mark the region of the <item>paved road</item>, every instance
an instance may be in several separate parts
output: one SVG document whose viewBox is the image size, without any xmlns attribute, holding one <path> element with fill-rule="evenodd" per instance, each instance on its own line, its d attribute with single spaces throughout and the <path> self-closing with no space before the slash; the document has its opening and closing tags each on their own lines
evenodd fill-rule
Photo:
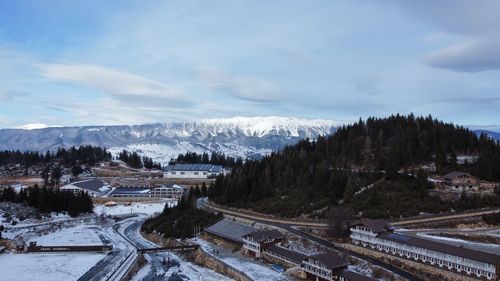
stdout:
<svg viewBox="0 0 500 281">
<path fill-rule="evenodd" d="M 129 244 L 129 242 L 124 239 L 116 233 L 113 229 L 111 225 L 104 228 L 103 232 L 98 234 L 103 243 L 107 242 L 111 242 L 113 246 L 113 250 L 106 255 L 106 257 L 101 260 L 77 280 L 80 281 L 90 281 L 107 280 L 110 275 L 116 270 L 117 266 L 121 264 L 127 257 L 131 252 L 135 251 L 135 248 Z M 119 223 L 129 223 L 125 220 Z"/>
<path fill-rule="evenodd" d="M 299 221 L 277 218 L 262 216 L 258 216 L 251 214 L 230 210 L 209 204 L 208 204 L 204 198 L 200 198 L 197 202 L 198 208 L 202 207 L 208 207 L 213 210 L 219 211 L 231 215 L 252 220 L 258 218 L 258 219 L 267 223 L 273 223 L 284 224 L 292 226 L 298 226 L 320 228 L 327 228 L 329 227 L 328 223 L 319 222 Z M 419 218 L 417 217 L 409 218 L 393 222 L 390 224 L 397 226 L 401 226 L 413 224 L 423 224 L 431 222 L 447 221 L 455 219 L 475 217 L 481 216 L 486 214 L 499 213 L 500 209 L 494 209 L 492 210 L 488 210 L 456 214 L 431 216 Z"/>
<path fill-rule="evenodd" d="M 411 281 L 420 281 L 423 280 L 413 274 L 399 268 L 364 255 L 344 249 L 334 243 L 329 241 L 309 234 L 301 231 L 292 227 L 295 225 L 286 224 L 282 223 L 271 222 L 267 220 L 262 220 L 258 218 L 253 218 L 246 214 L 242 215 L 231 211 L 226 213 L 223 209 L 218 208 L 214 211 L 218 211 L 233 216 L 253 221 L 262 224 L 278 227 L 296 235 L 300 236 L 305 239 L 312 241 L 329 248 L 339 251 L 348 255 L 353 256 L 366 261 L 383 268 Z M 198 205 L 205 201 L 197 201 Z M 212 208 L 206 205 L 204 205 L 210 209 Z"/>
<path fill-rule="evenodd" d="M 155 253 L 149 253 L 145 254 L 146 257 L 150 266 L 148 274 L 141 280 L 146 281 L 172 281 L 195 280 L 220 280 L 221 276 L 212 271 L 182 260 L 177 256 L 168 252 L 159 252 Z M 122 233 L 138 248 L 147 248 L 156 247 L 158 246 L 143 238 L 140 233 L 140 228 L 146 217 L 143 217 L 142 220 L 138 220 L 131 224 L 125 227 Z"/>
<path fill-rule="evenodd" d="M 400 221 L 390 223 L 393 225 L 400 226 L 414 224 L 419 224 L 433 222 L 446 221 L 464 218 L 477 217 L 487 214 L 499 213 L 500 209 L 492 209 L 494 210 L 489 210 L 463 213 L 448 215 L 433 216 L 424 218 L 413 218 L 407 219 Z"/>
</svg>

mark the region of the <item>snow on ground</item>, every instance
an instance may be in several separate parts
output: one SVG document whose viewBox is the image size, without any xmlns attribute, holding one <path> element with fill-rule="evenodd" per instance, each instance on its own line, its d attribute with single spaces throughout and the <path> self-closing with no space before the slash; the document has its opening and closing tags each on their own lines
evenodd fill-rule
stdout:
<svg viewBox="0 0 500 281">
<path fill-rule="evenodd" d="M 418 233 L 417 236 L 420 236 L 424 238 L 453 245 L 458 246 L 462 246 L 470 249 L 487 252 L 491 253 L 496 254 L 500 253 L 500 245 L 499 245 L 484 243 L 473 242 L 460 239 L 445 237 L 431 235 L 433 234 Z"/>
<path fill-rule="evenodd" d="M 63 219 L 47 219 L 37 224 L 32 224 L 20 226 L 16 225 L 15 227 L 7 226 L 5 227 L 5 231 L 1 233 L 3 237 L 9 239 L 14 239 L 17 237 L 21 237 L 23 241 L 27 241 L 31 240 L 35 237 L 37 237 L 60 231 L 64 229 L 75 227 L 79 225 L 90 225 L 96 223 L 96 216 L 90 217 Z"/>
<path fill-rule="evenodd" d="M 194 241 L 200 245 L 206 252 L 211 253 L 215 253 L 215 249 L 219 253 L 214 255 L 220 260 L 229 265 L 234 267 L 243 272 L 249 275 L 252 279 L 257 280 L 295 280 L 294 278 L 285 274 L 276 271 L 272 269 L 270 265 L 259 262 L 251 258 L 238 253 L 234 253 L 229 249 L 216 245 L 202 239 L 195 239 Z"/>
<path fill-rule="evenodd" d="M 175 206 L 178 202 L 175 200 L 167 200 L 169 201 L 164 201 L 152 203 L 133 203 L 129 205 L 106 206 L 102 205 L 94 205 L 94 212 L 99 215 L 103 214 L 106 215 L 117 215 L 138 214 L 142 214 L 153 215 L 162 212 L 166 203 L 171 207 Z"/>
<path fill-rule="evenodd" d="M 499 237 L 500 239 L 500 229 L 496 229 L 492 230 L 486 231 L 482 234 L 494 237 Z"/>
<path fill-rule="evenodd" d="M 131 280 L 132 281 L 140 281 L 147 277 L 148 276 L 150 271 L 152 270 L 151 266 L 152 265 L 148 263 L 139 270 L 134 276 Z"/>
<path fill-rule="evenodd" d="M 92 226 L 78 225 L 78 226 L 61 230 L 56 232 L 45 235 L 38 237 L 34 237 L 29 240 L 32 241 L 36 241 L 37 245 L 48 246 L 57 246 L 61 245 L 66 246 L 73 245 L 77 246 L 92 245 L 102 245 L 103 243 L 99 237 L 96 233 L 96 227 Z"/>
<path fill-rule="evenodd" d="M 4 281 L 22 281 L 26 280 L 35 281 L 45 281 L 49 280 L 54 281 L 63 281 L 76 280 L 101 259 L 105 256 L 105 254 L 85 253 L 78 253 L 50 254 L 4 254 L 0 255 L 0 279 Z"/>
</svg>

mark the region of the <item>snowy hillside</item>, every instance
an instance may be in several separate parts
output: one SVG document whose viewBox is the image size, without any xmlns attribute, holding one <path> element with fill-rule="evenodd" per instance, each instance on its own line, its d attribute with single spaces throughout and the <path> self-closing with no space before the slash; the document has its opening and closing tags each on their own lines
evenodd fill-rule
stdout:
<svg viewBox="0 0 500 281">
<path fill-rule="evenodd" d="M 188 151 L 203 152 L 219 151 L 231 156 L 257 158 L 306 138 L 316 138 L 321 135 L 327 135 L 333 133 L 338 124 L 334 121 L 328 120 L 315 120 L 270 116 L 268 117 L 237 117 L 222 119 L 205 119 L 197 121 L 171 121 L 159 124 L 136 125 L 130 126 L 95 126 L 73 127 L 57 127 L 21 129 L 0 129 L 0 150 L 34 150 L 39 151 L 52 150 L 61 147 L 79 146 L 86 144 L 109 148 L 113 154 L 123 149 L 134 151 L 153 157 L 156 161 L 165 162 L 181 153 Z"/>
</svg>

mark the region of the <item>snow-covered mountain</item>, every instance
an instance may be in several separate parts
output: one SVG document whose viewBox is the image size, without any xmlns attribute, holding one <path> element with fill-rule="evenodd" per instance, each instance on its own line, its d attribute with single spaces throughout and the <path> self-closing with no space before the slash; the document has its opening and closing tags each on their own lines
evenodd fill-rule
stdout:
<svg viewBox="0 0 500 281">
<path fill-rule="evenodd" d="M 96 146 L 106 147 L 113 153 L 126 149 L 130 151 L 135 151 L 154 158 L 156 161 L 165 162 L 181 153 L 189 151 L 204 152 L 219 151 L 231 156 L 257 158 L 306 138 L 316 138 L 321 135 L 327 135 L 334 132 L 338 123 L 330 120 L 315 120 L 271 116 L 269 117 L 237 117 L 222 119 L 205 119 L 197 121 L 170 121 L 165 123 L 127 126 L 94 126 L 72 127 L 52 127 L 37 129 L 0 129 L 0 150 L 26 150 L 43 151 L 66 147 L 88 144 Z"/>
</svg>

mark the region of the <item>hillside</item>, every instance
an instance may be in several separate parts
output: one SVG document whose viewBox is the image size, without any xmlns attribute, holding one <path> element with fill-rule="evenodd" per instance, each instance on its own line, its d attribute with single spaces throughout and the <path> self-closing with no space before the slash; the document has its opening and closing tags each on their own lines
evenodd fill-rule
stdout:
<svg viewBox="0 0 500 281">
<path fill-rule="evenodd" d="M 224 153 L 229 156 L 236 157 L 257 159 L 274 151 L 295 143 L 304 138 L 316 138 L 321 135 L 328 135 L 335 131 L 337 123 L 329 120 L 313 120 L 271 116 L 267 117 L 238 117 L 222 119 L 206 119 L 195 121 L 174 121 L 156 124 L 125 126 L 54 127 L 34 129 L 0 129 L 0 150 L 24 150 L 43 151 L 74 146 L 88 145 L 104 147 L 116 156 L 123 149 L 150 157 L 156 162 L 164 163 L 179 154 L 187 152 L 208 153 L 215 151 Z"/>
<path fill-rule="evenodd" d="M 471 131 L 462 127 L 436 120 L 431 117 L 395 116 L 379 119 L 372 118 L 339 128 L 332 136 L 321 137 L 316 141 L 304 140 L 258 161 L 250 161 L 234 169 L 231 175 L 217 178 L 209 196 L 218 203 L 286 216 L 297 216 L 310 213 L 321 208 L 339 204 L 359 190 L 389 176 L 397 175 L 402 169 L 411 168 L 418 164 L 431 161 L 435 162 L 439 172 L 465 168 L 484 179 L 495 180 L 500 179 L 500 146 L 485 136 L 478 137 Z M 459 167 L 455 160 L 457 154 L 472 154 L 479 155 L 479 159 L 466 167 Z M 401 189 L 414 189 L 412 180 L 407 180 Z M 376 190 L 384 193 L 384 185 Z M 390 200 L 405 199 L 397 196 Z M 389 180 L 381 183 L 392 184 Z"/>
</svg>

